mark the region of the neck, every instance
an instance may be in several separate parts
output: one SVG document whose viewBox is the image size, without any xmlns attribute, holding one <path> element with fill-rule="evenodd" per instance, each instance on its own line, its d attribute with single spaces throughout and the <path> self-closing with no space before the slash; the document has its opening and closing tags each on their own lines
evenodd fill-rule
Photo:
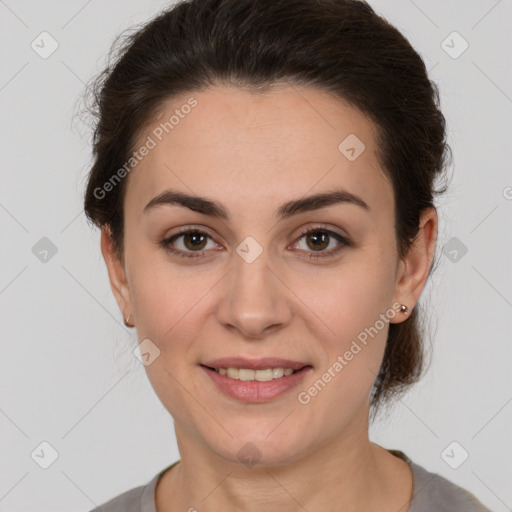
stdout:
<svg viewBox="0 0 512 512">
<path fill-rule="evenodd" d="M 287 512 L 321 510 L 325 512 L 343 510 L 347 512 L 397 510 L 406 512 L 412 492 L 412 475 L 407 464 L 384 449 L 370 442 L 366 431 L 360 426 L 352 431 L 360 435 L 346 435 L 326 443 L 292 463 L 281 465 L 265 465 L 263 461 L 251 467 L 227 460 L 207 449 L 178 424 L 174 424 L 181 457 L 180 462 L 164 475 L 159 482 L 156 492 L 156 503 L 158 512 L 171 512 L 177 510 L 197 510 L 202 512 L 239 509 L 249 512 L 259 512 L 263 509 L 269 512 Z"/>
</svg>

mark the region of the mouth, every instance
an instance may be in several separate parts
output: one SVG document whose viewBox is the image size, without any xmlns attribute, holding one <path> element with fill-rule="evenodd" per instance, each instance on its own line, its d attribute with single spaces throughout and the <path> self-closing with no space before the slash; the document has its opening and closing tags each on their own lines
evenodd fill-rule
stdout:
<svg viewBox="0 0 512 512">
<path fill-rule="evenodd" d="M 280 367 L 275 367 L 260 369 L 229 367 L 221 367 L 217 368 L 201 365 L 208 370 L 213 371 L 221 375 L 234 380 L 266 382 L 285 377 L 291 375 L 311 366 L 310 365 L 306 365 L 299 369 Z"/>
<path fill-rule="evenodd" d="M 231 358 L 206 362 L 200 365 L 215 384 L 218 390 L 231 397 L 246 402 L 264 402 L 277 397 L 296 386 L 302 381 L 306 374 L 313 370 L 313 365 L 302 362 L 271 358 L 257 360 L 235 359 Z"/>
</svg>

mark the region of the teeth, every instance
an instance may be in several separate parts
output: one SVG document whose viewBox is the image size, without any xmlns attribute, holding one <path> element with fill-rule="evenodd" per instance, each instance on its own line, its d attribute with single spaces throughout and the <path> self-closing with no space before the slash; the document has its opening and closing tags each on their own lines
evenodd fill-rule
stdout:
<svg viewBox="0 0 512 512">
<path fill-rule="evenodd" d="M 282 368 L 273 368 L 273 378 L 279 378 L 283 376 L 284 374 L 284 369 Z"/>
<path fill-rule="evenodd" d="M 288 368 L 277 367 L 275 368 L 262 369 L 258 370 L 240 368 L 215 368 L 215 371 L 220 374 L 236 380 L 247 381 L 255 381 L 253 380 L 264 382 L 279 378 L 293 374 L 295 370 Z"/>
</svg>

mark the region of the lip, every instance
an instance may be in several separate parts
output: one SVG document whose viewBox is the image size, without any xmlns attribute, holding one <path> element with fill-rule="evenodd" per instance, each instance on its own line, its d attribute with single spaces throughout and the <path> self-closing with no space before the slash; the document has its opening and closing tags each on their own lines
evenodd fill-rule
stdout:
<svg viewBox="0 0 512 512">
<path fill-rule="evenodd" d="M 313 370 L 313 366 L 295 361 L 273 358 L 269 358 L 254 360 L 226 358 L 208 362 L 200 366 L 222 393 L 243 402 L 256 403 L 260 403 L 269 401 L 278 397 L 300 384 L 308 373 Z M 230 368 L 228 367 L 237 368 L 261 369 L 278 367 L 289 368 L 296 370 L 293 374 L 268 381 L 244 381 L 233 379 L 227 376 L 222 375 L 210 368 Z"/>
<path fill-rule="evenodd" d="M 290 368 L 294 370 L 299 370 L 306 366 L 311 366 L 309 363 L 284 359 L 283 358 L 269 357 L 257 359 L 239 358 L 241 357 L 235 358 L 230 357 L 226 358 L 222 358 L 203 362 L 202 365 L 212 368 L 243 368 L 255 370 L 280 367 L 285 368 Z"/>
</svg>

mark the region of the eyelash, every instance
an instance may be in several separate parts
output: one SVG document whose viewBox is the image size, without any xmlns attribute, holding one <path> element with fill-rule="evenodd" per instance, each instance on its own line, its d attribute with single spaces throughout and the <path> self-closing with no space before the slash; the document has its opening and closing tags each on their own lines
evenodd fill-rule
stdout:
<svg viewBox="0 0 512 512">
<path fill-rule="evenodd" d="M 319 252 L 309 251 L 310 255 L 304 257 L 313 260 L 317 260 L 323 258 L 328 258 L 336 256 L 344 247 L 350 247 L 353 245 L 351 241 L 345 237 L 337 233 L 327 229 L 318 227 L 303 230 L 297 240 L 298 241 L 308 234 L 313 233 L 321 233 L 326 234 L 338 241 L 340 245 L 334 249 Z M 170 244 L 180 237 L 187 234 L 199 234 L 207 236 L 208 238 L 212 237 L 205 231 L 198 228 L 184 228 L 184 229 L 161 241 L 160 244 L 165 250 L 179 257 L 187 259 L 202 257 L 205 257 L 201 255 L 204 251 L 183 251 L 175 249 Z"/>
</svg>

